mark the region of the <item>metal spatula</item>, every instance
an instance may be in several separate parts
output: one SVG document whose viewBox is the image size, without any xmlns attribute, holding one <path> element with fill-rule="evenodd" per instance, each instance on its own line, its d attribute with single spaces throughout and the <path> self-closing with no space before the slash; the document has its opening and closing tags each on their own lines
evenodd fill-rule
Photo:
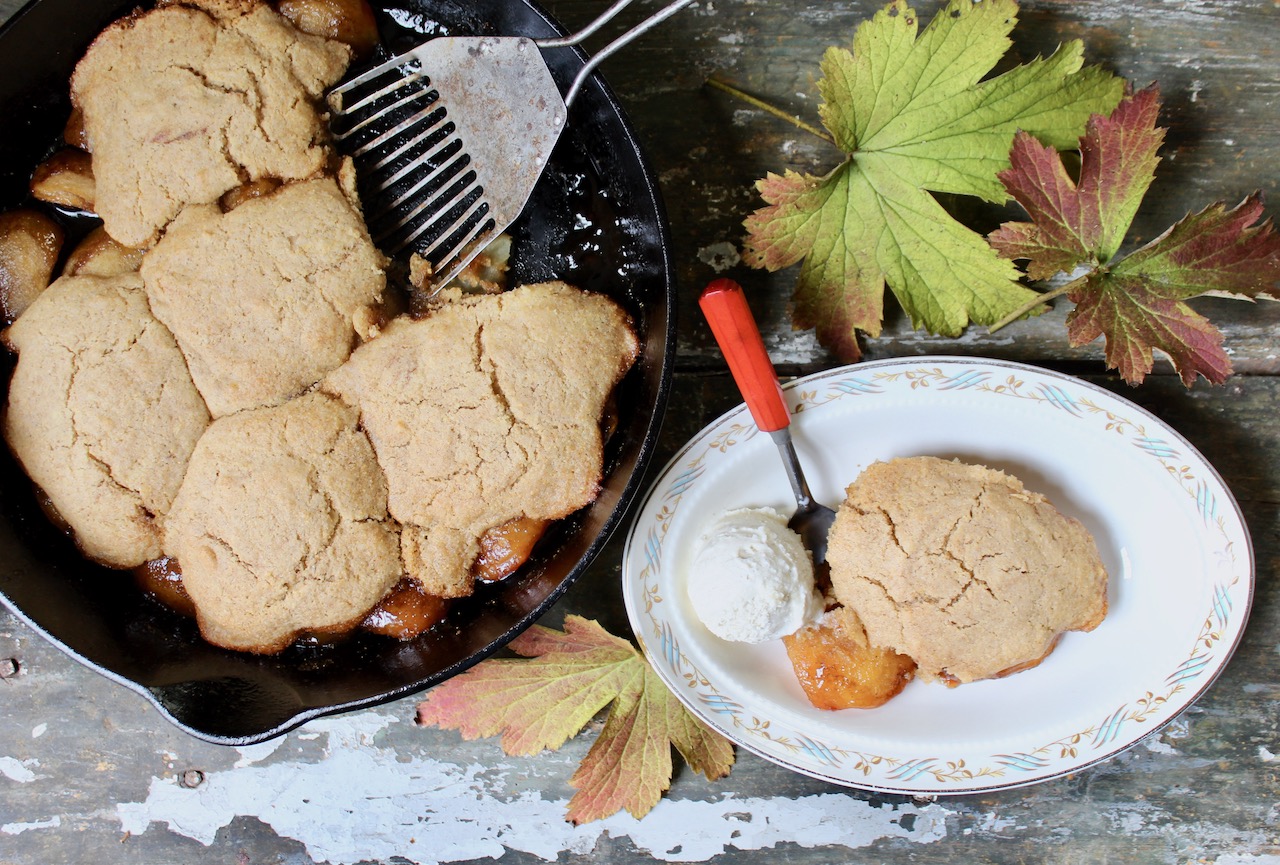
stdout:
<svg viewBox="0 0 1280 865">
<path fill-rule="evenodd" d="M 579 44 L 620 12 L 632 0 L 619 0 L 580 32 L 564 38 L 535 40 L 523 37 L 440 37 L 394 58 L 331 90 L 328 100 L 333 113 L 331 124 L 340 148 L 352 156 L 371 233 L 380 247 L 393 254 L 412 247 L 432 265 L 429 293 L 446 284 L 519 215 L 545 167 L 567 119 L 568 109 L 587 78 L 605 58 L 694 1 L 675 0 L 609 43 L 585 64 L 562 96 L 540 51 Z"/>
</svg>

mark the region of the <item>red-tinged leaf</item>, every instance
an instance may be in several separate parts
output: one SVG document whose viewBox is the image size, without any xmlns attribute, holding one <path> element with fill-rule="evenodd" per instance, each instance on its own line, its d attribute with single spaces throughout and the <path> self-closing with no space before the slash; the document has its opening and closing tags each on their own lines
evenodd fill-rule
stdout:
<svg viewBox="0 0 1280 865">
<path fill-rule="evenodd" d="M 1007 223 L 988 237 L 992 245 L 1006 258 L 1028 261 L 1027 272 L 1032 279 L 1045 280 L 1060 272 L 1069 272 L 1081 263 L 1104 264 L 1115 255 L 1152 180 L 1164 131 L 1154 126 L 1159 112 L 1158 90 L 1152 86 L 1124 99 L 1110 116 L 1093 115 L 1081 140 L 1081 170 L 1078 184 L 1070 178 L 1058 153 L 1023 132 L 1016 135 L 1011 155 L 1011 167 L 998 175 L 1008 191 L 1030 215 L 1031 223 Z"/>
<path fill-rule="evenodd" d="M 1222 347 L 1223 336 L 1215 327 L 1183 302 L 1188 298 L 1211 292 L 1249 298 L 1264 296 L 1276 297 L 1280 282 L 1280 239 L 1269 221 L 1254 225 L 1262 214 L 1261 196 L 1251 195 L 1231 211 L 1219 203 L 1187 217 L 1159 237 L 1104 272 L 1093 273 L 1083 286 L 1069 295 L 1078 305 L 1068 319 L 1068 332 L 1073 345 L 1084 344 L 1102 333 L 1107 339 L 1107 360 L 1131 384 L 1139 383 L 1152 368 L 1152 348 L 1167 353 L 1187 387 L 1200 375 L 1217 385 L 1231 373 L 1231 362 Z"/>
<path fill-rule="evenodd" d="M 591 652 L 602 649 L 609 649 L 618 653 L 620 658 L 626 658 L 635 652 L 630 643 L 607 632 L 597 622 L 569 614 L 565 619 L 563 632 L 537 625 L 533 625 L 509 644 L 512 650 L 526 657 L 535 657 L 553 653 L 576 653 Z"/>
<path fill-rule="evenodd" d="M 1116 274 L 1141 276 L 1159 284 L 1169 295 L 1186 298 L 1212 292 L 1245 298 L 1280 297 L 1280 238 L 1269 219 L 1255 226 L 1264 211 L 1261 195 L 1255 192 L 1230 211 L 1221 203 L 1216 203 L 1180 221 L 1162 235 L 1126 258 L 1113 269 Z"/>
<path fill-rule="evenodd" d="M 649 812 L 670 786 L 672 773 L 670 747 L 674 744 L 691 768 L 713 780 L 727 775 L 734 761 L 732 746 L 690 714 L 648 665 L 617 700 L 598 739 L 569 783 L 579 790 L 569 803 L 568 817 L 575 825 L 606 817 L 623 809 L 639 819 Z"/>
<path fill-rule="evenodd" d="M 1094 115 L 1087 126 L 1085 135 L 1081 140 L 1081 174 L 1079 186 L 1082 203 L 1082 225 L 1091 225 L 1091 246 L 1102 263 L 1109 261 L 1119 250 L 1141 202 L 1152 182 L 1159 159 L 1157 153 L 1164 140 L 1165 130 L 1156 126 L 1161 104 L 1158 87 L 1152 85 L 1124 99 L 1109 116 Z"/>
<path fill-rule="evenodd" d="M 578 790 L 569 802 L 567 817 L 572 823 L 580 824 L 603 818 L 625 809 L 635 817 L 641 817 L 654 807 L 670 784 L 672 774 L 671 745 L 662 723 L 660 707 L 645 698 L 644 670 L 638 670 L 618 697 L 601 732 L 569 783 Z"/>
<path fill-rule="evenodd" d="M 734 759 L 732 746 L 689 713 L 629 642 L 610 635 L 595 622 L 568 615 L 563 633 L 536 625 L 512 642 L 512 648 L 527 659 L 491 659 L 433 689 L 419 708 L 419 722 L 460 730 L 466 739 L 503 733 L 503 749 L 511 754 L 527 754 L 560 745 L 608 703 L 614 703 L 602 731 L 570 783 L 579 789 L 569 804 L 568 818 L 577 823 L 604 818 L 624 808 L 639 818 L 652 809 L 671 784 L 673 744 L 692 768 L 713 780 L 728 774 Z"/>
<path fill-rule="evenodd" d="M 1169 293 L 1163 286 L 1141 278 L 1094 272 L 1083 281 L 1081 288 L 1067 295 L 1077 304 L 1066 320 L 1072 346 L 1084 345 L 1102 335 L 1106 336 L 1106 362 L 1131 385 L 1140 384 L 1153 367 L 1153 349 L 1158 349 L 1168 355 L 1185 385 L 1191 387 L 1198 374 L 1216 385 L 1222 383 L 1231 372 L 1231 362 L 1222 347 L 1223 336 L 1214 326 L 1184 303 L 1176 293 Z"/>
<path fill-rule="evenodd" d="M 744 250 L 746 260 L 751 266 L 776 271 L 796 263 L 806 255 L 822 229 L 820 211 L 833 191 L 821 179 L 787 170 L 783 176 L 770 172 L 755 185 L 767 206 L 750 215 L 744 222 L 750 236 Z"/>
<path fill-rule="evenodd" d="M 1023 134 L 1016 138 L 1009 169 L 999 175 L 1012 196 L 1029 212 L 1031 223 L 1006 223 L 988 239 L 1006 257 L 1028 260 L 1028 276 L 1043 280 L 1083 264 L 1092 264 L 1092 272 L 1072 283 L 1067 296 L 1078 305 L 1067 319 L 1069 340 L 1077 346 L 1104 335 L 1107 361 L 1131 384 L 1138 384 L 1153 369 L 1154 350 L 1167 354 L 1188 388 L 1200 376 L 1219 384 L 1232 372 L 1219 330 L 1183 302 L 1206 292 L 1248 298 L 1280 296 L 1280 240 L 1269 220 L 1255 225 L 1262 216 L 1261 195 L 1251 195 L 1233 210 L 1218 203 L 1185 218 L 1152 242 L 1117 262 L 1112 261 L 1153 178 L 1163 131 L 1155 126 L 1159 111 L 1158 90 L 1153 86 L 1125 98 L 1109 117 L 1091 117 L 1081 143 L 1080 183 L 1073 183 L 1058 156 Z"/>
<path fill-rule="evenodd" d="M 734 762 L 733 748 L 729 741 L 708 727 L 688 711 L 674 694 L 665 688 L 661 688 L 661 682 L 654 682 L 650 690 L 662 699 L 666 707 L 668 734 L 671 741 L 689 766 L 712 781 L 728 775 Z M 650 669 L 647 674 L 655 679 L 656 675 Z"/>
<path fill-rule="evenodd" d="M 1014 145 L 1013 161 L 1019 172 L 1019 181 L 1026 183 L 1028 189 L 1014 194 L 1025 207 L 1036 207 L 1040 217 L 1039 222 L 1010 222 L 1002 225 L 988 236 L 988 241 L 1003 256 L 1011 260 L 1027 262 L 1026 272 L 1031 279 L 1039 281 L 1047 280 L 1060 272 L 1070 272 L 1080 263 L 1089 259 L 1090 254 L 1070 225 L 1077 200 L 1073 184 L 1068 176 L 1056 151 L 1039 147 L 1034 139 L 1019 133 Z M 1033 199 L 1029 179 L 1034 176 L 1040 185 L 1040 202 Z"/>
<path fill-rule="evenodd" d="M 767 205 L 745 219 L 749 237 L 743 259 L 750 265 L 775 271 L 804 259 L 796 290 L 792 324 L 795 329 L 815 328 L 818 339 L 844 360 L 852 363 L 862 357 L 857 337 L 858 330 L 878 336 L 883 318 L 884 275 L 877 267 L 866 272 L 844 254 L 845 235 L 824 228 L 822 214 L 835 198 L 846 197 L 846 185 L 828 182 L 788 171 L 784 176 L 770 174 L 756 185 Z M 852 206 L 847 202 L 831 205 L 847 211 Z"/>
<path fill-rule="evenodd" d="M 431 689 L 418 711 L 418 723 L 459 730 L 468 740 L 502 733 L 502 747 L 507 754 L 528 755 L 560 746 L 617 696 L 621 688 L 645 663 L 628 643 L 608 636 L 596 623 L 575 624 L 565 652 L 546 647 L 545 642 L 553 639 L 543 628 L 526 645 L 535 642 L 543 653 L 531 659 L 491 659 Z M 599 631 L 597 647 L 582 647 L 580 637 L 594 628 Z"/>
</svg>

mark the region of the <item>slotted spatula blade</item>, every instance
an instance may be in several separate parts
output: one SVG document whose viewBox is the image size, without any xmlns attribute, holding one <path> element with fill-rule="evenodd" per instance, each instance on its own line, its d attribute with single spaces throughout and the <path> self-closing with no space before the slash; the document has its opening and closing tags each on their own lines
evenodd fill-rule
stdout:
<svg viewBox="0 0 1280 865">
<path fill-rule="evenodd" d="M 393 254 L 411 247 L 432 266 L 429 295 L 454 278 L 489 242 L 513 223 L 527 202 L 567 121 L 569 107 L 584 81 L 604 58 L 693 1 L 676 0 L 612 41 L 586 63 L 562 96 L 540 51 L 578 44 L 631 1 L 618 0 L 597 20 L 572 37 L 538 41 L 523 37 L 437 37 L 335 88 L 329 95 L 334 135 L 342 149 L 353 157 L 369 229 L 380 247 Z"/>
</svg>

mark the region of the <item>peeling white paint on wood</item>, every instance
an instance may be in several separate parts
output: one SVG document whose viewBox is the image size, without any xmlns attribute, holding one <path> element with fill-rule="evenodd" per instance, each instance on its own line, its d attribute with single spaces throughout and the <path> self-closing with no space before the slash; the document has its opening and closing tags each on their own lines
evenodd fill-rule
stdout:
<svg viewBox="0 0 1280 865">
<path fill-rule="evenodd" d="M 61 818 L 55 815 L 54 817 L 39 821 L 25 822 L 13 822 L 0 825 L 0 834 L 8 835 L 12 836 L 22 834 L 23 832 L 42 829 L 57 828 L 61 826 Z"/>
<path fill-rule="evenodd" d="M 11 780 L 20 783 L 28 783 L 36 780 L 37 776 L 30 767 L 39 765 L 38 761 L 34 760 L 20 761 L 10 756 L 0 756 L 0 773 Z"/>
<path fill-rule="evenodd" d="M 259 744 L 242 746 L 236 748 L 242 756 L 234 764 L 234 768 L 240 768 L 260 762 L 276 752 L 285 741 L 282 736 Z"/>
<path fill-rule="evenodd" d="M 700 261 L 709 266 L 717 273 L 723 272 L 737 265 L 741 260 L 737 247 L 732 242 L 723 241 L 700 248 L 697 254 Z"/>
<path fill-rule="evenodd" d="M 1177 755 L 1179 751 L 1171 745 L 1157 737 L 1149 737 L 1142 742 L 1143 746 L 1152 753 L 1168 755 Z"/>
<path fill-rule="evenodd" d="M 878 807 L 856 797 L 833 793 L 784 800 L 727 796 L 715 801 L 665 799 L 641 821 L 624 814 L 577 828 L 563 821 L 567 802 L 529 790 L 511 792 L 520 780 L 509 767 L 465 765 L 418 757 L 408 760 L 378 743 L 374 736 L 399 719 L 371 712 L 313 722 L 308 729 L 327 738 L 319 762 L 286 760 L 210 773 L 192 790 L 172 778 L 153 778 L 145 801 L 116 806 L 122 830 L 136 837 L 157 823 L 208 846 L 236 816 L 256 817 L 278 834 L 301 843 L 313 859 L 336 865 L 400 857 L 422 865 L 500 856 L 512 849 L 554 862 L 562 853 L 590 853 L 602 839 L 628 837 L 636 847 L 662 862 L 700 862 L 730 850 L 766 850 L 785 842 L 810 847 L 862 848 L 882 838 L 909 838 L 919 844 L 945 839 L 947 810 L 938 804 Z"/>
</svg>

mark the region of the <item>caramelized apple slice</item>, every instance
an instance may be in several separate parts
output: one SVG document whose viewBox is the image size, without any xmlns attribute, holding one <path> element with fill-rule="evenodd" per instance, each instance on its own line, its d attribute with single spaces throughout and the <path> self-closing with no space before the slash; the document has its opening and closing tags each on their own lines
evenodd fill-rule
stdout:
<svg viewBox="0 0 1280 865">
<path fill-rule="evenodd" d="M 63 231 L 54 220 L 38 211 L 21 209 L 0 214 L 0 312 L 5 322 L 13 322 L 49 284 L 63 241 Z"/>
<path fill-rule="evenodd" d="M 402 640 L 409 640 L 425 632 L 444 619 L 448 606 L 448 600 L 423 593 L 416 582 L 406 579 L 398 583 L 364 620 L 360 625 L 364 630 Z"/>
<path fill-rule="evenodd" d="M 822 621 L 783 638 L 784 644 L 796 675 L 810 702 L 818 709 L 875 708 L 897 695 L 914 676 L 916 665 L 912 659 L 888 649 L 870 646 L 860 622 L 848 608 L 839 608 L 826 614 Z"/>
<path fill-rule="evenodd" d="M 196 613 L 195 606 L 182 581 L 182 575 L 177 560 L 166 556 L 146 562 L 133 570 L 135 581 L 145 593 L 170 609 L 184 616 L 194 617 Z"/>
<path fill-rule="evenodd" d="M 63 137 L 64 143 L 71 147 L 80 149 L 86 152 L 91 152 L 91 148 L 85 127 L 83 113 L 79 107 L 73 107 L 64 128 Z"/>
<path fill-rule="evenodd" d="M 302 32 L 339 41 L 351 46 L 355 59 L 367 58 L 379 42 L 377 24 L 372 7 L 366 0 L 280 0 L 277 6 L 278 11 Z"/>
<path fill-rule="evenodd" d="M 144 250 L 124 246 L 113 239 L 100 225 L 91 231 L 70 253 L 62 271 L 62 275 L 89 275 L 106 277 L 135 272 L 140 268 Z"/>
<path fill-rule="evenodd" d="M 263 197 L 273 192 L 281 186 L 281 181 L 273 178 L 262 178 L 242 184 L 230 190 L 222 195 L 219 203 L 223 212 L 229 212 L 247 201 Z"/>
<path fill-rule="evenodd" d="M 31 194 L 39 200 L 59 205 L 75 210 L 93 212 L 95 207 L 95 185 L 90 155 L 82 150 L 64 147 L 35 169 L 30 185 Z"/>
<path fill-rule="evenodd" d="M 490 529 L 480 538 L 481 552 L 472 568 L 472 574 L 478 579 L 491 582 L 501 579 L 515 572 L 530 556 L 534 545 L 544 532 L 550 521 L 521 517 Z"/>
</svg>

